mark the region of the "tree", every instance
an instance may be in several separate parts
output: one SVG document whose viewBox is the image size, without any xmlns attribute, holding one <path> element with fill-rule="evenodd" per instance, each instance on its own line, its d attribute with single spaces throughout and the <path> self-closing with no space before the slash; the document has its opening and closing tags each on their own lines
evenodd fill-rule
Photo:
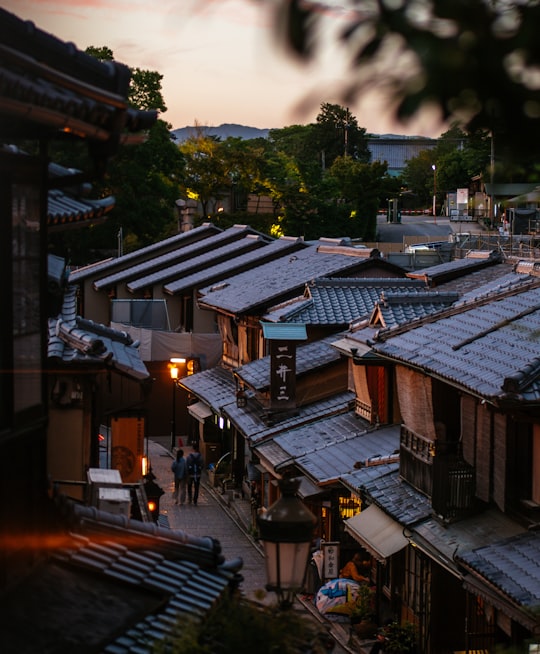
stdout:
<svg viewBox="0 0 540 654">
<path fill-rule="evenodd" d="M 366 130 L 358 126 L 357 119 L 351 113 L 348 108 L 344 108 L 337 104 L 323 103 L 316 119 L 314 134 L 319 150 L 324 153 L 325 167 L 330 167 L 338 156 L 349 156 L 353 159 L 367 163 L 371 156 L 367 145 Z"/>
<path fill-rule="evenodd" d="M 454 124 L 440 137 L 435 148 L 423 151 L 408 161 L 402 175 L 404 182 L 409 190 L 415 194 L 420 204 L 427 205 L 434 194 L 434 176 L 433 165 L 436 165 L 436 187 L 437 195 L 440 199 L 446 192 L 454 191 L 458 188 L 468 188 L 473 176 L 482 176 L 487 179 L 491 178 L 490 163 L 490 136 L 484 132 L 478 132 L 468 135 L 460 129 L 458 125 Z"/>
<path fill-rule="evenodd" d="M 406 120 L 425 107 L 436 107 L 444 121 L 457 120 L 470 134 L 482 129 L 493 135 L 500 158 L 518 157 L 538 151 L 540 132 L 540 86 L 537 82 L 537 71 L 540 64 L 540 48 L 536 27 L 540 22 L 540 3 L 519 0 L 502 2 L 482 0 L 427 0 L 426 2 L 358 3 L 341 20 L 349 20 L 337 37 L 350 49 L 351 77 L 343 89 L 343 97 L 350 101 L 367 90 L 377 88 L 385 90 L 397 118 Z M 305 59 L 313 57 L 321 21 L 337 19 L 337 10 L 313 0 L 280 0 L 278 26 L 294 53 Z"/>
<path fill-rule="evenodd" d="M 163 113 L 167 110 L 161 90 L 161 83 L 163 76 L 155 71 L 144 70 L 139 68 L 131 68 L 131 74 L 130 87 L 128 95 L 128 100 L 131 106 L 141 110 L 150 110 L 154 109 Z M 108 46 L 90 46 L 86 48 L 85 52 L 93 56 L 101 61 L 114 61 L 114 52 Z"/>
<path fill-rule="evenodd" d="M 376 162 L 369 164 L 356 161 L 349 157 L 344 156 L 336 158 L 329 172 L 330 177 L 334 180 L 338 190 L 340 203 L 348 208 L 349 222 L 346 229 L 341 233 L 368 241 L 375 240 L 377 212 L 386 192 L 382 181 L 388 172 L 386 163 Z"/>
</svg>

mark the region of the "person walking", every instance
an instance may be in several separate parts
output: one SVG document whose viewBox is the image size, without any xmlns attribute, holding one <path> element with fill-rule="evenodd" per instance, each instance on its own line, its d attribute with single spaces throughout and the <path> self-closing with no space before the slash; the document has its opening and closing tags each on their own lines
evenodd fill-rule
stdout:
<svg viewBox="0 0 540 654">
<path fill-rule="evenodd" d="M 184 453 L 182 449 L 177 450 L 176 458 L 171 465 L 171 469 L 174 475 L 174 489 L 173 496 L 176 504 L 180 503 L 181 506 L 185 503 L 186 497 L 187 481 L 188 477 L 187 462 L 183 455 Z"/>
<path fill-rule="evenodd" d="M 188 484 L 187 491 L 189 503 L 197 504 L 199 492 L 200 480 L 204 465 L 204 461 L 202 455 L 199 450 L 199 445 L 197 442 L 193 444 L 193 451 L 187 456 Z"/>
</svg>

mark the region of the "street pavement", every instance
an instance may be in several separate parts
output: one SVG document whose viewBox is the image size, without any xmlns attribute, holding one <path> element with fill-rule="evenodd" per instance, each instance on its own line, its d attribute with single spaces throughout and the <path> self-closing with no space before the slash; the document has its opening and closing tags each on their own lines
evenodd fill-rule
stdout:
<svg viewBox="0 0 540 654">
<path fill-rule="evenodd" d="M 156 482 L 165 492 L 160 501 L 160 515 L 166 517 L 169 527 L 199 537 L 211 537 L 219 541 L 223 555 L 227 561 L 240 557 L 244 561 L 241 573 L 244 578 L 241 587 L 245 596 L 261 603 L 272 603 L 276 599 L 265 590 L 266 579 L 263 552 L 254 539 L 247 533 L 238 516 L 226 506 L 227 497 L 223 497 L 209 486 L 207 472 L 203 473 L 197 505 L 187 503 L 182 506 L 175 504 L 173 496 L 174 482 L 171 467 L 173 459 L 171 452 L 158 442 L 148 440 L 148 452 L 152 471 L 156 478 Z M 239 498 L 234 501 L 241 503 L 237 510 L 242 512 L 251 511 L 249 500 Z M 184 446 L 184 457 L 192 450 Z"/>
<path fill-rule="evenodd" d="M 240 586 L 241 591 L 246 598 L 267 606 L 276 605 L 275 595 L 265 590 L 266 576 L 263 553 L 259 544 L 248 532 L 251 508 L 249 498 L 235 497 L 231 498 L 227 495 L 222 495 L 209 485 L 207 474 L 203 473 L 197 505 L 187 503 L 182 506 L 176 505 L 173 497 L 174 483 L 171 468 L 173 457 L 165 442 L 161 443 L 157 440 L 148 440 L 148 454 L 152 472 L 156 477 L 155 482 L 165 491 L 160 500 L 160 521 L 168 523 L 169 528 L 180 530 L 197 537 L 211 537 L 219 541 L 226 562 L 240 557 L 243 562 L 241 573 L 243 580 Z M 329 622 L 320 615 L 311 601 L 300 597 L 295 603 L 293 609 L 305 613 L 306 617 L 316 622 L 330 633 L 336 642 L 333 654 L 359 654 L 366 651 L 356 642 L 351 642 L 349 631 L 343 624 Z M 189 447 L 184 447 L 184 457 L 191 451 Z"/>
</svg>

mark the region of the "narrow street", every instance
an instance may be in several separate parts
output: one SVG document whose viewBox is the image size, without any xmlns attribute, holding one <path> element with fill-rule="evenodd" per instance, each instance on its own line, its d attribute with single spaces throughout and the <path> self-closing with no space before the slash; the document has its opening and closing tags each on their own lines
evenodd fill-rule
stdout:
<svg viewBox="0 0 540 654">
<path fill-rule="evenodd" d="M 212 537 L 220 542 L 223 554 L 226 560 L 242 557 L 243 563 L 242 573 L 244 578 L 242 586 L 245 595 L 250 599 L 254 599 L 259 602 L 270 603 L 275 600 L 265 589 L 265 571 L 262 551 L 241 526 L 231 511 L 226 511 L 226 506 L 214 490 L 209 488 L 207 474 L 203 473 L 197 506 L 187 503 L 183 506 L 175 505 L 173 497 L 174 484 L 171 466 L 173 459 L 169 450 L 155 441 L 149 441 L 149 455 L 153 473 L 157 477 L 156 481 L 165 492 L 160 501 L 160 514 L 167 517 L 170 528 L 184 531 L 197 537 Z M 250 510 L 249 503 L 246 498 L 244 510 Z M 190 449 L 186 447 L 183 452 L 186 457 Z"/>
<path fill-rule="evenodd" d="M 173 497 L 174 482 L 171 467 L 173 458 L 165 443 L 161 444 L 153 440 L 148 440 L 148 453 L 152 470 L 158 484 L 165 492 L 160 501 L 160 515 L 165 518 L 170 528 L 184 531 L 197 537 L 212 537 L 220 542 L 223 555 L 227 561 L 240 557 L 243 561 L 241 590 L 246 598 L 269 606 L 275 604 L 275 596 L 265 590 L 266 578 L 263 553 L 257 542 L 247 533 L 245 526 L 251 509 L 249 499 L 234 498 L 234 510 L 227 506 L 227 499 L 209 486 L 207 475 L 203 474 L 197 506 L 188 503 L 183 506 L 175 505 Z M 357 645 L 349 644 L 348 630 L 341 624 L 332 624 L 322 619 L 314 607 L 307 602 L 296 602 L 294 609 L 304 612 L 324 628 L 328 628 L 336 641 L 333 654 L 360 654 L 365 651 Z M 184 447 L 184 456 L 189 453 L 190 448 Z"/>
</svg>

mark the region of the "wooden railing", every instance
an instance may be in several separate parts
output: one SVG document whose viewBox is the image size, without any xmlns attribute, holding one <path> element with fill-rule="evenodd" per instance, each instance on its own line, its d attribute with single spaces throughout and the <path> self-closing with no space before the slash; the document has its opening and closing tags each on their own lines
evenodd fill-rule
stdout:
<svg viewBox="0 0 540 654">
<path fill-rule="evenodd" d="M 429 440 L 402 425 L 400 439 L 400 475 L 410 484 L 431 498 L 434 512 L 446 519 L 450 520 L 469 510 L 473 503 L 475 494 L 474 469 L 463 460 L 460 444 L 454 441 Z"/>
</svg>

